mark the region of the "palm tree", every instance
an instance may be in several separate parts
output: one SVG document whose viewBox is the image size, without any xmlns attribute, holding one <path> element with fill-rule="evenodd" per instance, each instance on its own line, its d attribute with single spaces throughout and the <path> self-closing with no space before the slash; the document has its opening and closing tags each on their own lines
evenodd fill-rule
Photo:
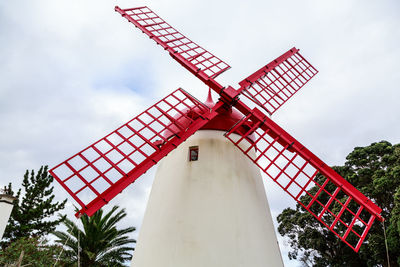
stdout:
<svg viewBox="0 0 400 267">
<path fill-rule="evenodd" d="M 64 254 L 66 258 L 70 259 L 69 265 L 75 266 L 79 259 L 80 266 L 125 266 L 124 262 L 131 259 L 134 248 L 129 245 L 137 242 L 133 239 L 129 238 L 127 234 L 135 231 L 135 227 L 130 227 L 118 230 L 115 225 L 127 215 L 124 209 L 120 209 L 116 214 L 114 214 L 120 207 L 114 206 L 111 211 L 103 216 L 103 210 L 99 210 L 91 217 L 84 215 L 80 218 L 83 226 L 83 230 L 79 229 L 75 223 L 66 218 L 63 223 L 67 228 L 67 232 L 57 231 L 53 233 L 57 238 L 56 242 L 65 246 Z M 80 251 L 78 255 L 78 240 Z"/>
</svg>

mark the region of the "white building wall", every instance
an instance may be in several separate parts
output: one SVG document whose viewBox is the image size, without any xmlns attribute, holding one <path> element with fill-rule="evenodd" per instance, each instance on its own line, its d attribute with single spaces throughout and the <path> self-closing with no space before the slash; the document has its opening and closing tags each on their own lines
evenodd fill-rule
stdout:
<svg viewBox="0 0 400 267">
<path fill-rule="evenodd" d="M 260 267 L 272 266 L 277 267 L 283 265 L 262 180 L 259 169 L 223 135 L 223 131 L 201 130 L 187 140 L 160 162 L 153 185 L 132 263 L 133 267 Z M 199 146 L 199 161 L 188 161 L 189 146 Z"/>
<path fill-rule="evenodd" d="M 15 198 L 7 195 L 1 194 L 0 197 L 0 240 L 2 239 L 4 232 L 13 208 L 13 204 L 12 203 Z"/>
</svg>

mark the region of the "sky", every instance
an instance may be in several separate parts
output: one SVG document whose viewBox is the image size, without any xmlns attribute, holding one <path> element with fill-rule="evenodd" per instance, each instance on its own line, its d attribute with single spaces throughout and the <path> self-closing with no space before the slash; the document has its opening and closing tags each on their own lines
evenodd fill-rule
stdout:
<svg viewBox="0 0 400 267">
<path fill-rule="evenodd" d="M 400 2 L 393 0 L 374 1 L 368 0 L 239 1 L 235 0 L 204 1 L 134 1 L 122 0 L 52 1 L 38 0 L 34 1 L 0 1 L 0 187 L 11 182 L 18 188 L 26 169 L 38 169 L 42 165 L 54 166 L 116 128 L 180 86 L 200 99 L 205 99 L 207 88 L 140 32 L 113 10 L 115 5 L 125 8 L 147 5 L 181 32 L 228 63 L 233 67 L 216 79 L 222 84 L 238 87 L 237 83 L 259 68 L 294 46 L 300 49 L 303 56 L 320 72 L 271 118 L 317 155 L 329 165 L 341 165 L 355 146 L 365 146 L 384 139 L 394 144 L 400 142 L 400 92 L 398 83 L 400 52 L 397 46 L 400 40 Z M 155 171 L 154 167 L 112 202 L 126 208 L 128 215 L 125 224 L 136 226 L 139 230 Z M 294 202 L 268 180 L 265 184 L 273 216 L 277 216 L 285 207 L 294 206 Z M 299 262 L 289 261 L 286 257 L 288 248 L 280 237 L 280 244 L 286 266 L 298 266 Z M 55 183 L 55 190 L 58 200 L 68 198 L 68 194 Z M 73 203 L 71 199 L 65 211 L 72 215 Z"/>
</svg>

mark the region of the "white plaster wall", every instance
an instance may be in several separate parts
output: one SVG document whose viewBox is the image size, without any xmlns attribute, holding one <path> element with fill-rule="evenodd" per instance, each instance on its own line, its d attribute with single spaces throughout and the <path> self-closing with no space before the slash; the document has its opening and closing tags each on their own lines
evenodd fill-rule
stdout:
<svg viewBox="0 0 400 267">
<path fill-rule="evenodd" d="M 4 196 L 0 196 L 0 240 L 2 239 L 4 232 L 5 229 L 12 210 L 13 208 L 13 204 L 9 204 L 14 200 L 8 197 Z"/>
<path fill-rule="evenodd" d="M 222 131 L 201 130 L 187 140 L 160 162 L 153 185 L 132 263 L 133 267 L 247 267 L 284 266 L 277 242 L 262 180 L 259 169 L 224 136 Z M 199 146 L 199 161 L 188 162 L 189 146 Z"/>
</svg>

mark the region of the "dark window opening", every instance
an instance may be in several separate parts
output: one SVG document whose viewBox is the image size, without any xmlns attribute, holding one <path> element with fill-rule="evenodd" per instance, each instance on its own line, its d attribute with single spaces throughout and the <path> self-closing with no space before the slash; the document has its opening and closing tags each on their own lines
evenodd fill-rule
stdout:
<svg viewBox="0 0 400 267">
<path fill-rule="evenodd" d="M 189 147 L 189 161 L 196 161 L 198 160 L 199 150 L 198 146 L 191 146 L 193 147 Z"/>
</svg>

